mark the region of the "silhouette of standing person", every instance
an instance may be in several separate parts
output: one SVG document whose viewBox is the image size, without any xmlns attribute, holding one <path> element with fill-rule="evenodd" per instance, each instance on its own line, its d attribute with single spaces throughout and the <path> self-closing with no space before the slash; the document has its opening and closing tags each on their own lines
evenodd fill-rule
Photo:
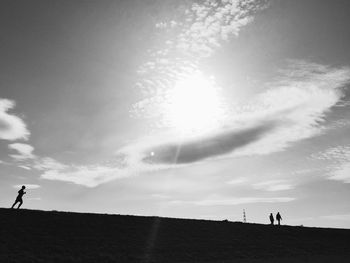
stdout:
<svg viewBox="0 0 350 263">
<path fill-rule="evenodd" d="M 271 225 L 274 225 L 274 217 L 272 213 L 271 212 L 269 217 L 270 219 Z"/>
<path fill-rule="evenodd" d="M 18 202 L 19 204 L 17 208 L 18 209 L 19 209 L 23 202 L 22 198 L 24 194 L 26 194 L 25 190 L 24 192 L 25 186 L 21 186 L 23 187 L 18 191 L 18 195 L 14 203 L 11 208 L 15 208 L 14 207 Z"/>
<path fill-rule="evenodd" d="M 280 220 L 281 222 L 282 218 L 279 212 L 278 212 L 276 216 L 276 220 L 278 221 L 278 225 L 280 225 Z"/>
</svg>

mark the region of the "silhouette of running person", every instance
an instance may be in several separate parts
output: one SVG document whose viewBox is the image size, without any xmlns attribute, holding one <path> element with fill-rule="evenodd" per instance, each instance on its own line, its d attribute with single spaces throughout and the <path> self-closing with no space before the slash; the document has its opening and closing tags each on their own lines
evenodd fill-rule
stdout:
<svg viewBox="0 0 350 263">
<path fill-rule="evenodd" d="M 280 225 L 280 220 L 281 222 L 282 218 L 279 212 L 276 214 L 276 220 L 278 221 L 278 225 Z"/>
<path fill-rule="evenodd" d="M 20 207 L 23 203 L 23 202 L 22 198 L 24 194 L 26 194 L 25 190 L 24 192 L 25 186 L 21 186 L 23 187 L 18 191 L 18 195 L 14 203 L 11 208 L 15 208 L 14 207 L 18 202 L 19 204 L 17 208 L 18 210 Z"/>
<path fill-rule="evenodd" d="M 271 212 L 269 217 L 270 219 L 271 225 L 274 225 L 274 217 L 272 213 Z"/>
</svg>

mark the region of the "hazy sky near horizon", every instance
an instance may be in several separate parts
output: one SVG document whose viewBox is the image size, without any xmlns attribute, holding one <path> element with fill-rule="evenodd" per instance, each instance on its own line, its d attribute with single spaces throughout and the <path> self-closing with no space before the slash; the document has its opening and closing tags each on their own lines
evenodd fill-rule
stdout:
<svg viewBox="0 0 350 263">
<path fill-rule="evenodd" d="M 350 228 L 350 112 L 349 93 L 350 73 L 350 5 L 348 1 L 312 0 L 267 0 L 177 1 L 173 0 L 93 1 L 2 1 L 0 11 L 0 151 L 0 207 L 10 207 L 21 185 L 28 185 L 23 207 L 31 209 L 59 210 L 195 218 L 242 220 L 242 210 L 246 209 L 248 222 L 268 223 L 268 213 L 279 211 L 287 224 L 296 225 L 342 227 Z"/>
</svg>

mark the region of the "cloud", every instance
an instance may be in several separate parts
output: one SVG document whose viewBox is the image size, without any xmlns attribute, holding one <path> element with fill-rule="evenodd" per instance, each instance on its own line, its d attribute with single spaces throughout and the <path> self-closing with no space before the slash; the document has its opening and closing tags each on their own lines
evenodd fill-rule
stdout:
<svg viewBox="0 0 350 263">
<path fill-rule="evenodd" d="M 331 163 L 328 165 L 326 175 L 328 179 L 333 180 L 340 181 L 346 183 L 350 183 L 350 145 L 340 145 L 342 146 L 331 147 L 324 151 L 311 155 L 312 159 L 327 161 Z"/>
<path fill-rule="evenodd" d="M 321 124 L 325 119 L 326 115 L 337 103 L 344 95 L 342 88 L 350 82 L 350 69 L 345 67 L 343 68 L 334 68 L 323 65 L 301 61 L 291 61 L 289 67 L 282 71 L 282 76 L 270 84 L 270 88 L 258 97 L 255 102 L 255 106 L 251 105 L 252 110 L 251 113 L 242 113 L 241 118 L 247 117 L 258 118 L 262 114 L 279 122 L 274 131 L 269 134 L 255 144 L 245 148 L 240 154 L 266 154 L 282 150 L 288 147 L 291 143 L 315 136 L 320 134 L 325 130 Z"/>
<path fill-rule="evenodd" d="M 32 155 L 32 148 L 28 145 L 18 144 L 8 146 L 21 152 L 16 158 L 25 162 L 17 167 L 29 170 L 34 169 L 40 171 L 41 173 L 40 177 L 44 179 L 68 182 L 89 187 L 94 187 L 112 180 L 128 177 L 137 174 L 138 170 L 136 166 L 130 167 L 126 167 L 124 157 L 120 155 L 113 158 L 112 161 L 109 161 L 109 165 L 95 164 L 97 165 L 84 165 L 66 164 L 49 157 L 43 157 Z"/>
<path fill-rule="evenodd" d="M 240 177 L 233 179 L 226 182 L 227 184 L 231 185 L 235 185 L 242 184 L 248 182 L 247 178 L 243 177 Z"/>
<path fill-rule="evenodd" d="M 53 180 L 69 182 L 88 187 L 94 187 L 101 184 L 116 179 L 131 176 L 130 169 L 123 169 L 123 163 L 119 157 L 119 162 L 114 164 L 114 166 L 98 165 L 80 165 L 65 164 L 49 157 L 43 157 L 37 156 L 32 153 L 34 149 L 31 145 L 20 143 L 13 143 L 8 146 L 11 150 L 15 150 L 20 154 L 10 155 L 12 157 L 25 163 L 17 166 L 19 167 L 28 170 L 34 169 L 43 172 L 40 176 L 42 179 Z M 25 186 L 29 189 L 34 189 L 40 187 L 37 185 L 29 185 L 31 184 Z M 134 168 L 132 172 L 137 172 Z M 16 185 L 13 187 L 17 187 L 20 185 Z"/>
<path fill-rule="evenodd" d="M 331 169 L 331 172 L 328 173 L 328 179 L 333 180 L 341 181 L 345 183 L 350 183 L 350 162 L 347 162 L 337 166 L 333 166 Z"/>
<path fill-rule="evenodd" d="M 177 205 L 189 204 L 201 206 L 228 206 L 244 204 L 259 203 L 271 203 L 290 202 L 295 200 L 295 198 L 289 197 L 271 197 L 267 198 L 263 197 L 242 197 L 242 198 L 220 199 L 211 199 L 196 201 L 184 201 L 178 200 L 172 201 L 169 203 Z"/>
<path fill-rule="evenodd" d="M 294 188 L 294 185 L 284 180 L 269 180 L 271 181 L 267 181 L 253 184 L 253 188 L 258 189 L 256 190 L 274 191 L 280 191 L 289 190 Z"/>
<path fill-rule="evenodd" d="M 30 170 L 32 169 L 28 166 L 22 165 L 18 165 L 18 167 L 19 167 L 26 170 Z"/>
<path fill-rule="evenodd" d="M 320 160 L 331 161 L 338 163 L 343 163 L 349 160 L 350 160 L 350 146 L 342 145 L 340 146 L 332 147 L 327 149 L 327 150 L 314 154 L 311 155 L 311 158 Z"/>
<path fill-rule="evenodd" d="M 220 46 L 220 42 L 228 40 L 232 36 L 237 36 L 242 28 L 253 21 L 255 13 L 266 8 L 268 1 L 248 1 L 244 0 L 214 1 L 208 0 L 194 3 L 185 11 L 185 15 L 181 17 L 181 21 L 165 21 L 156 23 L 155 27 L 162 30 L 168 30 L 175 27 L 178 33 L 172 42 L 177 50 L 197 56 L 204 57 L 211 55 L 212 52 Z"/>
<path fill-rule="evenodd" d="M 19 155 L 10 155 L 14 158 L 25 163 L 17 166 L 27 170 L 35 169 L 41 172 L 40 178 L 44 179 L 68 182 L 89 187 L 95 187 L 101 184 L 117 179 L 128 177 L 137 173 L 137 171 L 134 166 L 133 169 L 125 169 L 122 160 L 116 161 L 109 166 L 103 165 L 82 165 L 66 164 L 49 157 L 41 157 L 32 154 L 33 149 L 30 145 L 17 143 L 9 145 L 9 148 L 18 151 Z M 26 184 L 27 189 L 35 189 L 39 187 L 38 185 Z M 21 185 L 15 185 L 14 188 L 21 187 Z"/>
<path fill-rule="evenodd" d="M 195 137 L 187 138 L 179 138 L 174 134 L 161 136 L 157 134 L 152 138 L 144 138 L 142 142 L 137 142 L 133 145 L 128 146 L 125 153 L 132 156 L 140 162 L 151 164 L 185 164 L 197 162 L 210 158 L 229 158 L 243 156 L 269 154 L 284 150 L 296 142 L 321 134 L 327 130 L 322 126 L 327 114 L 344 96 L 343 89 L 350 81 L 350 69 L 346 67 L 338 68 L 302 61 L 289 61 L 288 67 L 279 71 L 279 76 L 267 84 L 264 91 L 251 99 L 250 102 L 230 108 L 228 116 L 225 121 L 225 125 L 208 135 L 199 134 Z M 157 100 L 162 101 L 162 94 Z"/>
<path fill-rule="evenodd" d="M 30 133 L 27 128 L 26 125 L 22 119 L 12 114 L 8 114 L 8 110 L 13 109 L 15 106 L 15 102 L 11 100 L 0 98 L 0 139 L 14 141 L 12 140 L 22 139 L 27 140 L 30 134 Z"/>
<path fill-rule="evenodd" d="M 178 21 L 174 20 L 166 21 L 161 21 L 155 24 L 156 29 L 161 30 L 163 43 L 155 46 L 149 53 L 149 60 L 142 64 L 138 70 L 140 77 L 135 86 L 146 97 L 133 105 L 132 115 L 137 117 L 141 116 L 156 117 L 162 114 L 156 106 L 160 105 L 167 95 L 167 91 L 173 87 L 177 81 L 180 81 L 187 76 L 191 76 L 199 71 L 200 66 L 202 59 L 212 56 L 222 43 L 230 40 L 233 36 L 237 37 L 242 28 L 252 22 L 256 13 L 266 8 L 269 1 L 261 0 L 249 1 L 245 0 L 213 1 L 208 0 L 194 3 L 178 17 Z"/>
<path fill-rule="evenodd" d="M 24 184 L 26 188 L 27 189 L 31 190 L 40 188 L 42 186 L 35 184 Z M 21 188 L 23 186 L 21 185 L 13 185 L 13 187 L 17 189 L 17 188 Z"/>
<path fill-rule="evenodd" d="M 14 144 L 9 144 L 8 147 L 9 149 L 14 150 L 18 152 L 18 154 L 15 154 L 9 155 L 13 158 L 18 160 L 33 159 L 35 158 L 35 155 L 32 153 L 34 149 L 35 148 L 28 144 L 18 143 L 12 143 Z"/>
<path fill-rule="evenodd" d="M 224 131 L 215 135 L 187 142 L 183 142 L 180 144 L 171 144 L 154 147 L 146 150 L 149 153 L 153 153 L 143 159 L 144 162 L 151 163 L 158 163 L 177 164 L 197 162 L 198 161 L 215 156 L 227 154 L 256 140 L 272 129 L 273 125 L 269 123 L 264 124 L 264 123 L 255 127 L 243 129 L 242 130 Z"/>
<path fill-rule="evenodd" d="M 103 183 L 108 182 L 112 180 L 123 178 L 129 176 L 122 169 L 115 167 L 100 166 L 94 165 L 96 166 L 70 166 L 64 169 L 60 170 L 46 170 L 41 176 L 41 178 L 51 180 L 57 180 L 62 181 L 69 182 L 90 187 L 94 187 Z"/>
<path fill-rule="evenodd" d="M 124 162 L 123 158 L 118 158 L 118 155 L 110 165 L 83 165 L 65 164 L 58 161 L 52 158 L 48 157 L 36 157 L 32 164 L 27 165 L 33 169 L 41 171 L 43 173 L 39 176 L 44 179 L 50 180 L 63 181 L 85 186 L 88 187 L 94 187 L 112 180 L 128 177 L 137 172 L 135 168 L 131 169 L 124 168 Z"/>
<path fill-rule="evenodd" d="M 346 127 L 349 127 L 350 123 L 350 120 L 346 119 L 341 119 L 334 121 L 330 123 L 327 127 L 327 129 L 331 130 L 335 130 Z M 336 107 L 339 105 L 337 104 L 335 107 Z"/>
<path fill-rule="evenodd" d="M 41 158 L 37 158 L 32 166 L 32 168 L 39 170 L 62 170 L 68 168 L 68 166 L 62 163 L 61 163 L 54 159 L 49 157 L 45 157 Z"/>
</svg>

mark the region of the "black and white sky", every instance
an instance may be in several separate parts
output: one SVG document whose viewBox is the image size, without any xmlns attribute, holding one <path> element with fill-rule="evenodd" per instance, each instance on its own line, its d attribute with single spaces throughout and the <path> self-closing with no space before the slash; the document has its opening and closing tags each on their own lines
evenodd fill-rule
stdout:
<svg viewBox="0 0 350 263">
<path fill-rule="evenodd" d="M 0 11 L 0 206 L 9 207 L 20 185 L 27 185 L 24 207 L 34 209 L 80 211 L 193 218 L 242 220 L 242 209 L 246 210 L 248 221 L 267 223 L 269 213 L 279 211 L 287 224 L 350 228 L 350 137 L 350 90 L 350 2 L 343 0 L 193 0 L 55 1 L 49 0 L 11 1 L 3 0 Z"/>
</svg>

